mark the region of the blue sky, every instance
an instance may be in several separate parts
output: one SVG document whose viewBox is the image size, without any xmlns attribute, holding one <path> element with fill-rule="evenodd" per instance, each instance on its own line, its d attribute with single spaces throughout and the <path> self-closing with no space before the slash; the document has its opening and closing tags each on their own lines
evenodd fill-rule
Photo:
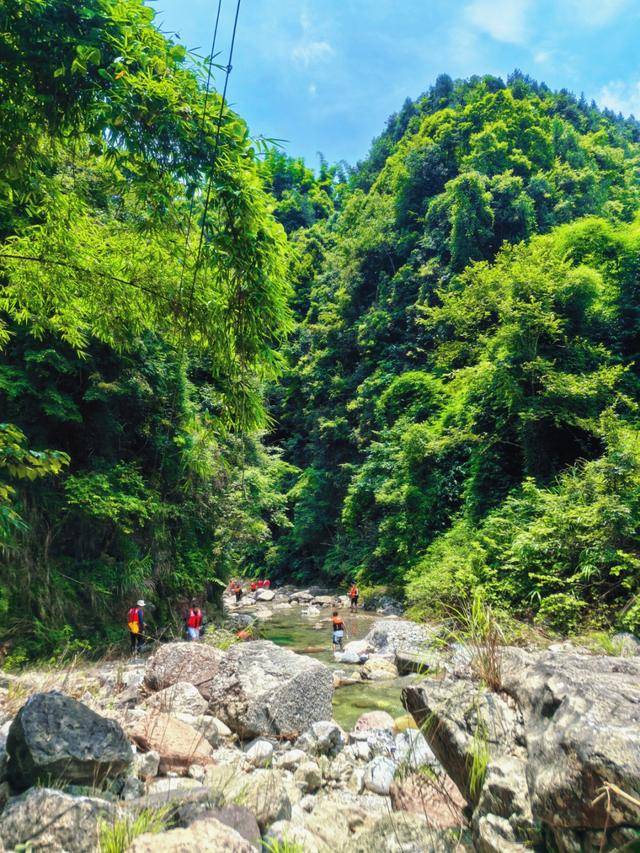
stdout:
<svg viewBox="0 0 640 853">
<path fill-rule="evenodd" d="M 316 152 L 321 150 L 330 162 L 344 159 L 352 163 L 365 155 L 372 137 L 380 132 L 388 115 L 400 108 L 406 96 L 416 97 L 443 71 L 455 77 L 492 73 L 504 76 L 517 67 L 555 88 L 566 87 L 615 110 L 640 116 L 640 0 L 383 0 L 242 0 L 235 58 L 229 86 L 229 100 L 249 124 L 252 133 L 286 140 L 285 149 L 293 155 L 302 155 L 312 166 L 317 164 Z M 217 0 L 153 0 L 161 28 L 176 33 L 187 46 L 208 51 Z M 226 50 L 235 0 L 224 0 L 220 47 Z"/>
</svg>

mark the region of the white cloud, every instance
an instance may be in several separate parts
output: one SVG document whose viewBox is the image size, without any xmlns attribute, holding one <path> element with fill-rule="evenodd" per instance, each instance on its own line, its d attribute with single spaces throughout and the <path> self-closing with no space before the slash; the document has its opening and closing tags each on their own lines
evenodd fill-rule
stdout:
<svg viewBox="0 0 640 853">
<path fill-rule="evenodd" d="M 597 103 L 602 107 L 607 107 L 615 112 L 640 117 L 640 81 L 632 82 L 616 81 L 612 81 L 601 88 L 596 98 Z"/>
<path fill-rule="evenodd" d="M 508 43 L 521 44 L 526 40 L 527 32 L 527 13 L 531 5 L 531 0 L 473 0 L 465 9 L 465 17 L 476 29 L 489 35 L 496 40 Z"/>
<path fill-rule="evenodd" d="M 291 54 L 294 62 L 299 65 L 306 67 L 329 59 L 333 56 L 334 51 L 330 44 L 326 41 L 303 40 L 294 46 Z"/>
<path fill-rule="evenodd" d="M 617 17 L 629 4 L 629 0 L 570 0 L 569 4 L 571 13 L 578 17 L 581 23 L 589 26 L 596 27 L 602 26 L 608 23 Z"/>
</svg>

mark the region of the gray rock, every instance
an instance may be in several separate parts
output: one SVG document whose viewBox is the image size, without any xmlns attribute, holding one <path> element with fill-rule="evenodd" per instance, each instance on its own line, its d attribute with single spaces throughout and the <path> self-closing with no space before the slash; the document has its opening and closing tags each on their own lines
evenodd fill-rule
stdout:
<svg viewBox="0 0 640 853">
<path fill-rule="evenodd" d="M 135 753 L 133 764 L 133 769 L 137 777 L 141 779 L 148 779 L 157 776 L 159 771 L 160 755 L 157 751 L 152 750 L 145 753 L 139 752 Z"/>
<path fill-rule="evenodd" d="M 287 770 L 293 771 L 307 758 L 306 753 L 301 749 L 295 748 L 286 751 L 275 758 L 274 763 L 277 767 Z"/>
<path fill-rule="evenodd" d="M 294 774 L 294 778 L 303 790 L 309 792 L 317 791 L 322 786 L 322 774 L 320 768 L 316 762 L 312 761 L 305 761 L 299 765 Z"/>
<path fill-rule="evenodd" d="M 334 755 L 344 747 L 345 741 L 344 733 L 338 724 L 332 721 L 320 721 L 313 724 L 298 740 L 296 744 L 297 747 L 313 755 Z"/>
<path fill-rule="evenodd" d="M 6 849 L 13 850 L 22 845 L 33 845 L 30 849 L 76 853 L 91 853 L 99 848 L 99 826 L 101 821 L 113 822 L 116 815 L 115 805 L 106 800 L 86 796 L 74 797 L 60 791 L 44 788 L 33 788 L 23 795 L 9 800 L 0 819 L 0 835 Z"/>
<path fill-rule="evenodd" d="M 406 770 L 416 771 L 426 766 L 435 767 L 440 766 L 438 761 L 422 733 L 417 729 L 406 729 L 405 731 L 397 735 L 395 739 L 395 760 Z"/>
<path fill-rule="evenodd" d="M 203 643 L 174 642 L 162 645 L 154 655 L 149 659 L 145 673 L 144 683 L 148 689 L 155 691 L 162 690 L 179 682 L 187 682 L 196 687 L 203 697 L 208 700 L 222 660 L 225 653 Z"/>
<path fill-rule="evenodd" d="M 397 767 L 396 763 L 392 759 L 382 756 L 377 756 L 365 767 L 364 780 L 364 785 L 366 789 L 378 794 L 384 795 L 388 795 L 396 773 Z"/>
<path fill-rule="evenodd" d="M 145 787 L 142 780 L 134 776 L 128 776 L 124 781 L 120 796 L 124 801 L 132 800 L 136 800 L 143 796 L 145 792 Z"/>
<path fill-rule="evenodd" d="M 503 754 L 524 755 L 524 733 L 521 713 L 498 695 L 467 681 L 444 679 L 424 681 L 403 689 L 403 703 L 421 728 L 433 752 L 469 803 L 476 803 L 480 792 L 472 787 L 471 768 L 477 751 L 487 752 L 493 758 Z"/>
<path fill-rule="evenodd" d="M 380 620 L 375 622 L 365 639 L 374 653 L 394 659 L 398 653 L 403 651 L 418 652 L 427 648 L 435 637 L 435 632 L 431 629 L 408 620 Z"/>
<path fill-rule="evenodd" d="M 528 756 L 526 773 L 534 817 L 558 826 L 560 814 L 563 828 L 598 829 L 606 825 L 613 827 L 624 824 L 639 825 L 638 808 L 623 797 L 612 795 L 609 813 L 605 797 L 594 803 L 603 786 L 610 783 L 637 799 L 640 795 L 640 659 L 558 653 L 528 654 L 519 650 L 509 650 L 502 662 L 502 679 L 505 690 L 518 701 L 524 712 Z"/>
<path fill-rule="evenodd" d="M 269 825 L 279 820 L 288 820 L 291 816 L 291 803 L 284 784 L 282 773 L 276 770 L 259 769 L 249 774 L 241 774 L 232 766 L 216 766 L 207 768 L 206 781 L 211 793 L 224 805 L 241 805 L 249 809 L 255 816 L 263 833 Z"/>
<path fill-rule="evenodd" d="M 462 853 L 471 849 L 461 841 L 459 832 L 452 830 L 437 830 L 429 828 L 423 817 L 413 814 L 393 813 L 378 820 L 344 845 L 343 849 L 344 853 L 372 853 L 372 851 L 385 851 L 385 853 L 455 853 Z"/>
<path fill-rule="evenodd" d="M 489 762 L 478 804 L 473 815 L 474 837 L 479 850 L 492 850 L 495 838 L 503 838 L 510 843 L 526 845 L 529 849 L 542 841 L 533 819 L 526 777 L 526 763 L 523 759 L 512 756 L 503 755 Z M 504 825 L 505 820 L 508 825 L 508 830 Z"/>
<path fill-rule="evenodd" d="M 474 847 L 480 853 L 526 853 L 532 849 L 528 846 L 517 842 L 512 826 L 506 818 L 497 816 L 492 813 L 478 818 L 474 830 Z"/>
<path fill-rule="evenodd" d="M 264 767 L 268 766 L 272 763 L 274 751 L 273 746 L 270 742 L 262 739 L 258 739 L 251 744 L 245 751 L 245 757 L 253 767 Z"/>
<path fill-rule="evenodd" d="M 9 781 L 17 790 L 23 790 L 41 780 L 63 780 L 70 783 L 96 786 L 109 777 L 115 777 L 125 772 L 133 760 L 133 751 L 120 725 L 115 720 L 105 719 L 81 703 L 59 692 L 34 694 L 20 710 L 11 725 L 7 740 L 8 765 L 7 769 Z"/>
<path fill-rule="evenodd" d="M 206 713 L 208 702 L 194 685 L 185 681 L 180 681 L 154 694 L 145 701 L 142 706 L 145 709 L 155 709 L 176 716 L 180 714 L 189 714 L 196 716 Z"/>
<path fill-rule="evenodd" d="M 369 749 L 374 756 L 380 756 L 395 757 L 396 743 L 393 734 L 388 729 L 374 729 L 366 732 L 366 743 Z"/>
<path fill-rule="evenodd" d="M 445 668 L 444 657 L 442 653 L 435 649 L 427 649 L 420 651 L 414 651 L 407 648 L 402 648 L 396 653 L 395 662 L 400 675 L 406 675 L 412 673 L 417 673 L 424 676 L 433 674 Z"/>
<path fill-rule="evenodd" d="M 257 592 L 255 597 L 256 601 L 264 602 L 268 602 L 272 601 L 275 597 L 275 591 L 268 589 L 261 589 L 257 591 Z"/>
<path fill-rule="evenodd" d="M 263 735 L 293 735 L 306 731 L 313 722 L 330 719 L 332 710 L 333 680 L 331 671 L 321 663 L 311 658 L 296 654 L 267 641 L 258 641 L 234 645 L 225 655 L 211 691 L 210 707 L 217 716 L 243 739 Z"/>
<path fill-rule="evenodd" d="M 235 831 L 255 848 L 261 850 L 261 839 L 260 830 L 254 815 L 249 809 L 239 805 L 230 805 L 219 808 L 210 808 L 198 815 L 197 820 L 204 820 L 212 818 L 227 826 L 231 827 Z"/>
</svg>

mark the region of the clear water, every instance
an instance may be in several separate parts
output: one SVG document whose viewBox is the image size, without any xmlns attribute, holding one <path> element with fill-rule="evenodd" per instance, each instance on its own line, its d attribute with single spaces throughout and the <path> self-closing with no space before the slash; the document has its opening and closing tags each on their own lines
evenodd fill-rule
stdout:
<svg viewBox="0 0 640 853">
<path fill-rule="evenodd" d="M 261 622 L 261 636 L 296 652 L 316 658 L 334 670 L 339 669 L 347 673 L 356 671 L 357 667 L 335 662 L 331 640 L 331 621 L 329 608 L 323 608 L 319 614 L 307 616 L 302 613 L 302 608 L 296 606 L 287 610 L 275 610 L 272 618 Z M 400 698 L 402 687 L 412 680 L 413 675 L 382 682 L 365 682 L 336 688 L 333 701 L 334 719 L 349 731 L 363 713 L 374 710 L 383 710 L 395 717 L 405 714 Z M 347 632 L 346 642 L 364 637 L 370 629 L 373 621 L 380 618 L 377 614 L 360 613 L 356 615 L 343 615 Z M 315 627 L 320 622 L 322 627 Z"/>
</svg>

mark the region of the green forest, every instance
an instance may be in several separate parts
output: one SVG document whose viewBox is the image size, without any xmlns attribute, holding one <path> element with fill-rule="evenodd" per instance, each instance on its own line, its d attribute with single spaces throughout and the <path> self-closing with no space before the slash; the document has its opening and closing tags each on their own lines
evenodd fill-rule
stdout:
<svg viewBox="0 0 640 853">
<path fill-rule="evenodd" d="M 416 618 L 437 618 L 478 591 L 499 609 L 563 634 L 594 627 L 640 632 L 640 124 L 514 72 L 506 81 L 490 76 L 455 81 L 445 75 L 390 117 L 364 160 L 353 166 L 320 162 L 318 168 L 257 137 L 221 96 L 224 69 L 190 52 L 156 28 L 153 11 L 139 0 L 1 0 L 0 10 L 0 630 L 14 661 L 119 642 L 128 605 L 142 595 L 153 603 L 155 624 L 166 624 L 192 595 L 215 604 L 230 576 L 268 575 L 275 581 L 342 587 L 353 578 L 364 588 L 384 587 L 403 598 Z"/>
</svg>

